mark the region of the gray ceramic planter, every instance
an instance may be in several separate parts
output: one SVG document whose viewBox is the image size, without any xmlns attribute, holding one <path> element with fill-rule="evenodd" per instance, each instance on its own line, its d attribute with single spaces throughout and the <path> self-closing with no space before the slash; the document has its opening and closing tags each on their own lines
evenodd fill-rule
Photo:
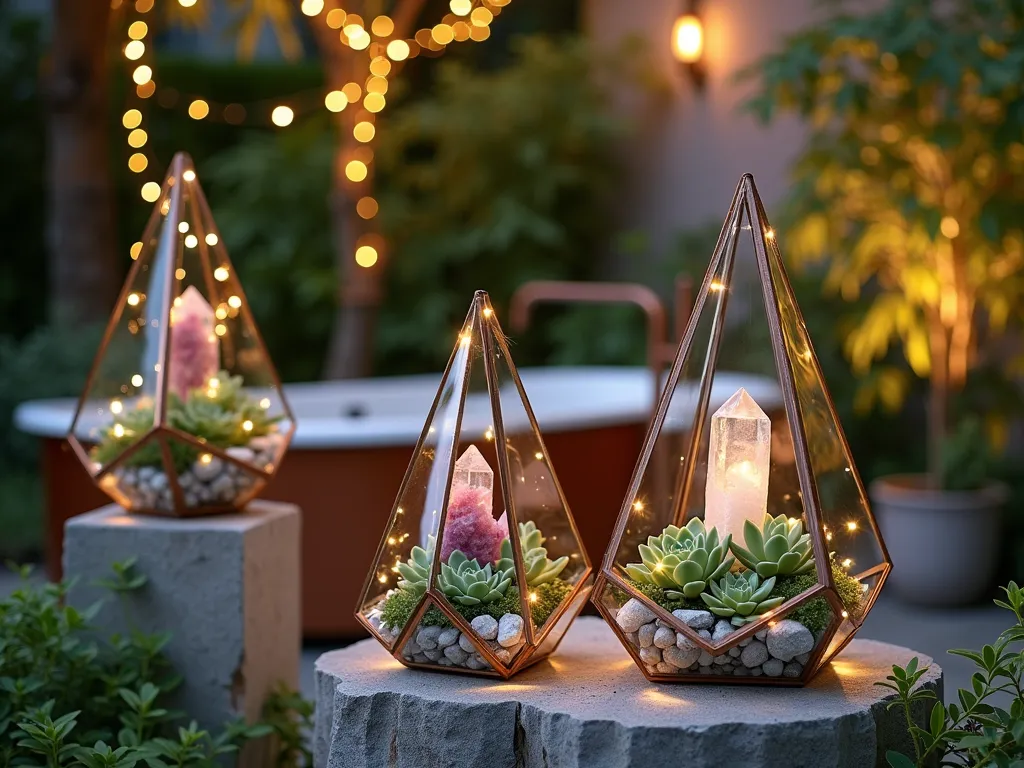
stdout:
<svg viewBox="0 0 1024 768">
<path fill-rule="evenodd" d="M 919 475 L 894 475 L 877 479 L 869 488 L 874 511 L 893 563 L 887 584 L 904 599 L 918 604 L 940 606 L 967 604 L 988 597 L 992 589 L 1000 549 L 1001 511 L 1007 496 L 1007 487 L 993 481 L 977 491 L 939 491 L 926 488 L 924 477 Z"/>
</svg>

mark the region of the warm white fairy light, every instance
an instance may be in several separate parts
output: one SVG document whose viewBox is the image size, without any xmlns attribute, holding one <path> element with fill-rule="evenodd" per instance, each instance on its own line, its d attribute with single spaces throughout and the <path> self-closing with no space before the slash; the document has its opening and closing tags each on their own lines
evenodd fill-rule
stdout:
<svg viewBox="0 0 1024 768">
<path fill-rule="evenodd" d="M 225 267 L 219 267 L 214 270 L 213 275 L 215 279 L 220 282 L 227 281 L 229 276 L 229 270 Z"/>
</svg>

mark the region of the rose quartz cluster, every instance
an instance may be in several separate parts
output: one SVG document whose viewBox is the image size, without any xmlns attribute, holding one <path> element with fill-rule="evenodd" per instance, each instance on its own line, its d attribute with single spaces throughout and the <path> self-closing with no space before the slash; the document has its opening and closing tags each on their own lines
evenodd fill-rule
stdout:
<svg viewBox="0 0 1024 768">
<path fill-rule="evenodd" d="M 184 400 L 190 390 L 206 386 L 211 377 L 216 376 L 219 368 L 219 344 L 213 328 L 214 316 L 212 308 L 195 288 L 190 286 L 182 295 L 177 305 L 172 311 L 169 355 L 168 360 L 168 383 L 170 390 Z"/>
<path fill-rule="evenodd" d="M 500 558 L 501 543 L 509 535 L 505 515 L 498 520 L 493 518 L 489 503 L 490 489 L 459 485 L 453 487 L 451 491 L 446 522 L 442 538 L 441 560 L 446 562 L 453 551 L 459 550 L 470 559 L 475 559 L 482 565 L 494 562 Z"/>
</svg>

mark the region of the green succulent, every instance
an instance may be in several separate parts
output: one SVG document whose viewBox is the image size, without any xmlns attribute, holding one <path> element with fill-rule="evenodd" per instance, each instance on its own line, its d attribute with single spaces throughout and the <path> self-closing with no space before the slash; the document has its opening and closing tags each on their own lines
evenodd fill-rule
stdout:
<svg viewBox="0 0 1024 768">
<path fill-rule="evenodd" d="M 757 574 L 751 570 L 737 573 L 728 573 L 718 582 L 710 582 L 711 594 L 704 593 L 700 596 L 712 613 L 723 618 L 729 618 L 732 624 L 739 626 L 755 620 L 764 613 L 780 605 L 786 599 L 782 597 L 769 598 L 776 581 L 775 577 L 771 577 L 762 582 Z"/>
<path fill-rule="evenodd" d="M 641 583 L 652 584 L 664 588 L 667 599 L 692 599 L 704 592 L 709 583 L 727 573 L 735 562 L 735 558 L 728 556 L 732 535 L 727 535 L 720 541 L 717 529 L 706 530 L 702 520 L 694 517 L 683 529 L 670 524 L 660 535 L 648 537 L 648 544 L 638 546 L 642 563 L 626 565 L 625 569 L 630 578 Z"/>
<path fill-rule="evenodd" d="M 398 583 L 398 587 L 408 591 L 418 596 L 423 594 L 427 588 L 430 568 L 434 547 L 434 537 L 430 535 L 425 549 L 415 545 L 412 549 L 410 558 L 405 562 L 398 563 L 397 567 L 402 578 Z"/>
<path fill-rule="evenodd" d="M 532 521 L 519 524 L 520 543 L 528 587 L 535 587 L 557 578 L 570 560 L 565 555 L 552 562 L 547 556 L 547 550 L 542 546 L 545 540 L 540 531 Z M 501 543 L 501 557 L 497 564 L 498 569 L 514 571 L 514 564 L 511 540 L 507 538 Z"/>
<path fill-rule="evenodd" d="M 461 605 L 468 606 L 489 603 L 501 599 L 512 581 L 512 570 L 492 569 L 491 563 L 481 566 L 476 559 L 468 559 L 460 550 L 455 550 L 449 555 L 448 562 L 441 565 L 441 572 L 437 578 L 438 587 L 452 601 Z"/>
<path fill-rule="evenodd" d="M 766 513 L 761 529 L 748 520 L 743 525 L 745 549 L 734 542 L 731 546 L 732 552 L 743 565 L 763 578 L 806 573 L 814 569 L 813 554 L 809 534 L 803 532 L 803 524 L 800 519 L 779 515 L 774 518 Z"/>
</svg>

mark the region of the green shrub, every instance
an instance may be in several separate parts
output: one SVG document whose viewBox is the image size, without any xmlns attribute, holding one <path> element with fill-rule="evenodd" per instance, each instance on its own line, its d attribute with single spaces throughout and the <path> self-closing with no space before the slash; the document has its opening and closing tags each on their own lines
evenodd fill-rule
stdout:
<svg viewBox="0 0 1024 768">
<path fill-rule="evenodd" d="M 77 766 L 127 768 L 142 761 L 153 767 L 207 768 L 231 756 L 247 740 L 274 735 L 279 767 L 309 764 L 308 753 L 298 745 L 309 722 L 309 706 L 282 688 L 267 701 L 268 722 L 249 726 L 240 721 L 227 724 L 222 732 L 214 735 L 187 722 L 187 714 L 166 709 L 166 696 L 180 684 L 180 678 L 162 652 L 171 637 L 166 633 L 146 635 L 140 633 L 102 638 L 90 623 L 101 605 L 80 611 L 66 604 L 68 583 L 32 586 L 28 583 L 0 602 L 0 766 L 45 764 L 49 768 Z M 103 583 L 115 593 L 127 593 L 143 587 L 146 581 L 130 561 L 114 565 L 113 576 Z"/>
</svg>

